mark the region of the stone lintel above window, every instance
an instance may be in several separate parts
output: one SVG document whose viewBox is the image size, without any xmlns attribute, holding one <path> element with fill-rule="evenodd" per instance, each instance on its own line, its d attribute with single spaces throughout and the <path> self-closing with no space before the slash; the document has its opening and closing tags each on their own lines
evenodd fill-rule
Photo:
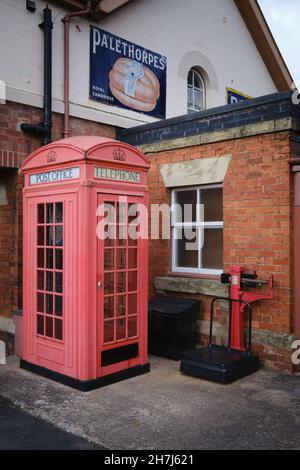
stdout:
<svg viewBox="0 0 300 470">
<path fill-rule="evenodd" d="M 164 183 L 167 188 L 171 188 L 202 185 L 223 183 L 232 157 L 232 155 L 224 155 L 226 156 L 219 157 L 203 158 L 173 163 L 163 164 L 160 166 L 160 170 Z"/>
</svg>

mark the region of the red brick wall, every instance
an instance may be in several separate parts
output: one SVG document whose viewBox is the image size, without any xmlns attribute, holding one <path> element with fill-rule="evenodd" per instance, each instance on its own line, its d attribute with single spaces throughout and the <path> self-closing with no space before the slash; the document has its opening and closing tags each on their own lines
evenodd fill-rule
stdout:
<svg viewBox="0 0 300 470">
<path fill-rule="evenodd" d="M 273 301 L 266 301 L 255 304 L 253 327 L 283 333 L 293 333 L 293 273 L 292 244 L 292 204 L 293 198 L 292 183 L 288 161 L 290 154 L 289 133 L 277 133 L 190 148 L 167 151 L 151 155 L 151 169 L 149 175 L 150 197 L 151 203 L 161 204 L 170 202 L 170 193 L 165 187 L 159 169 L 160 164 L 203 158 L 222 156 L 232 154 L 232 159 L 224 184 L 224 271 L 228 270 L 231 264 L 238 264 L 244 266 L 249 270 L 257 270 L 259 276 L 266 278 L 269 274 L 273 274 L 275 281 L 275 297 Z M 168 275 L 170 264 L 170 241 L 150 241 L 150 297 L 153 293 L 153 283 L 155 276 Z M 275 350 L 270 346 L 256 345 L 256 349 L 260 352 L 267 364 L 286 369 L 291 367 L 291 353 L 284 350 Z M 202 302 L 201 320 L 209 320 L 210 297 L 199 296 Z M 208 339 L 202 336 L 199 341 Z"/>
<path fill-rule="evenodd" d="M 43 119 L 43 111 L 37 108 L 7 101 L 7 105 L 0 105 L 0 166 L 15 166 L 10 162 L 23 158 L 41 145 L 42 140 L 39 136 L 35 136 L 23 133 L 20 129 L 20 124 L 24 122 L 29 123 L 40 123 Z M 111 126 L 77 118 L 70 116 L 70 136 L 81 135 L 97 135 L 111 138 L 115 138 L 115 128 Z M 53 113 L 53 117 L 52 140 L 58 140 L 63 138 L 63 115 L 55 113 Z"/>
<path fill-rule="evenodd" d="M 257 304 L 254 309 L 254 327 L 284 333 L 292 333 L 293 291 L 292 230 L 292 184 L 287 161 L 290 155 L 288 133 L 279 133 L 177 150 L 150 155 L 152 163 L 149 178 L 151 202 L 160 204 L 165 202 L 169 203 L 169 192 L 164 186 L 159 170 L 159 165 L 165 163 L 232 154 L 232 160 L 224 185 L 224 269 L 227 270 L 231 264 L 242 264 L 248 269 L 258 270 L 258 275 L 265 276 L 270 273 L 274 274 L 276 293 L 274 301 L 267 301 Z M 21 197 L 22 177 L 15 171 L 1 168 L 5 165 L 11 167 L 41 145 L 41 138 L 26 135 L 19 130 L 22 122 L 37 123 L 42 120 L 42 110 L 24 105 L 9 102 L 4 106 L 0 106 L 0 173 L 5 175 L 9 202 L 7 206 L 0 206 L 0 316 L 10 316 L 12 309 L 21 305 Z M 153 295 L 153 281 L 155 276 L 168 274 L 170 262 L 170 248 L 169 241 L 151 241 L 150 246 L 150 295 Z M 70 135 L 93 134 L 115 138 L 115 131 L 114 127 L 70 117 Z M 263 345 L 255 345 L 255 349 L 268 365 L 286 369 L 290 368 L 290 352 L 284 349 Z M 62 138 L 63 116 L 53 113 L 53 141 Z M 211 298 L 199 295 L 202 302 L 201 319 L 208 319 Z M 201 335 L 198 342 L 204 342 L 207 338 Z"/>
<path fill-rule="evenodd" d="M 0 206 L 0 316 L 10 316 L 13 309 L 21 306 L 21 274 L 22 266 L 21 262 L 22 256 L 22 193 L 23 179 L 14 168 L 30 153 L 41 145 L 41 137 L 25 134 L 20 129 L 20 124 L 24 122 L 31 123 L 38 123 L 42 121 L 43 113 L 40 109 L 16 103 L 8 102 L 0 107 L 0 174 L 5 180 L 8 199 L 8 204 Z M 96 135 L 115 138 L 115 127 L 76 118 L 70 116 L 70 136 L 81 135 Z M 62 139 L 63 123 L 63 115 L 53 113 L 53 140 Z"/>
<path fill-rule="evenodd" d="M 4 178 L 6 185 L 7 200 L 8 204 L 4 205 L 0 205 L 0 316 L 9 316 L 12 309 L 16 308 L 20 305 L 21 279 L 21 223 L 22 219 L 21 206 L 22 177 L 18 175 L 17 170 L 9 169 L 0 169 L 0 174 Z"/>
</svg>

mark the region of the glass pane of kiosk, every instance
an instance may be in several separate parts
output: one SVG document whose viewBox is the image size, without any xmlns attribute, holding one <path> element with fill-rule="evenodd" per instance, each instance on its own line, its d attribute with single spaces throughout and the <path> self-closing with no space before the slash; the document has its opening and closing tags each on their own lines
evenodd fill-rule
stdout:
<svg viewBox="0 0 300 470">
<path fill-rule="evenodd" d="M 107 225 L 105 230 L 107 235 L 104 244 L 104 313 L 103 317 L 104 327 L 104 344 L 128 340 L 137 337 L 138 332 L 137 309 L 138 279 L 138 244 L 136 239 L 130 237 L 131 233 L 136 233 L 138 229 L 138 225 L 134 225 L 134 217 L 131 208 L 133 204 L 122 202 L 112 202 L 110 201 L 105 203 Z M 133 228 L 133 232 L 128 230 L 129 223 Z"/>
<path fill-rule="evenodd" d="M 36 292 L 37 300 L 36 317 L 36 334 L 45 338 L 50 338 L 59 341 L 63 341 L 63 246 L 64 242 L 63 237 L 63 211 L 64 207 L 62 202 L 54 202 L 56 203 L 37 204 L 37 281 Z"/>
</svg>

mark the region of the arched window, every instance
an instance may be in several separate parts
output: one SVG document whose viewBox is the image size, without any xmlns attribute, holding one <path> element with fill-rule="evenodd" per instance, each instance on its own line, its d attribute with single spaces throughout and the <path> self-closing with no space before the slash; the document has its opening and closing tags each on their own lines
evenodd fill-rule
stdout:
<svg viewBox="0 0 300 470">
<path fill-rule="evenodd" d="M 196 111 L 200 111 L 205 109 L 205 86 L 204 81 L 201 75 L 196 68 L 191 68 L 188 75 L 187 87 L 188 95 L 187 104 L 187 108 L 188 114 Z"/>
</svg>

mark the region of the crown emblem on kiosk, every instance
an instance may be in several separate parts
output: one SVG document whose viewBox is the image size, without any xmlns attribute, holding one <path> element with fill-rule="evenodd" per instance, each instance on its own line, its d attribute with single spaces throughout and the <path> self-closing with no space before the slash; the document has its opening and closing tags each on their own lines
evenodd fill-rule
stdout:
<svg viewBox="0 0 300 470">
<path fill-rule="evenodd" d="M 123 161 L 127 160 L 126 159 L 126 155 L 124 151 L 123 151 L 119 148 L 117 149 L 113 152 L 113 156 L 114 160 Z"/>
<path fill-rule="evenodd" d="M 56 161 L 57 155 L 55 151 L 50 151 L 47 155 L 47 161 L 48 163 L 52 163 Z"/>
</svg>

